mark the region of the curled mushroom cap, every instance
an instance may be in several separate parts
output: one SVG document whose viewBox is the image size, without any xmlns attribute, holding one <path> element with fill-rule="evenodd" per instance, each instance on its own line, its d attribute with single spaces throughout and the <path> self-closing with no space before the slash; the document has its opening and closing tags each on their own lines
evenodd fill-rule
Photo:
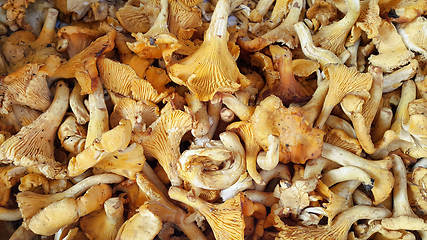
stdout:
<svg viewBox="0 0 427 240">
<path fill-rule="evenodd" d="M 200 148 L 190 149 L 183 152 L 179 159 L 179 163 L 178 172 L 181 178 L 200 188 L 215 190 L 219 190 L 228 188 L 237 181 L 246 169 L 245 160 L 245 152 L 240 140 L 236 134 L 232 132 L 224 132 L 219 135 L 222 143 L 212 147 L 213 148 Z M 227 168 L 219 169 L 215 166 L 211 169 L 208 167 L 218 162 L 226 162 L 231 161 Z M 225 180 L 222 176 L 228 176 Z M 209 169 L 207 172 L 203 170 Z"/>
<path fill-rule="evenodd" d="M 244 197 L 242 192 L 235 197 L 230 199 L 221 204 L 213 204 L 205 201 L 197 197 L 191 200 L 187 198 L 187 193 L 185 190 L 175 187 L 169 188 L 169 195 L 171 198 L 184 203 L 194 208 L 202 214 L 206 219 L 214 232 L 215 238 L 219 240 L 234 239 L 243 239 L 245 224 L 243 219 L 242 202 Z"/>
<path fill-rule="evenodd" d="M 37 166 L 43 174 L 50 178 L 58 177 L 64 173 L 63 165 L 55 161 L 54 154 L 54 139 L 56 136 L 56 132 L 68 107 L 69 90 L 67 85 L 61 81 L 57 83 L 57 84 L 55 97 L 50 107 L 32 123 L 24 127 L 15 135 L 3 142 L 0 147 L 0 155 L 3 162 L 12 162 L 16 165 L 25 166 Z"/>
<path fill-rule="evenodd" d="M 230 9 L 230 0 L 220 0 L 216 6 L 215 11 L 208 29 L 205 34 L 204 41 L 198 50 L 191 55 L 172 65 L 169 70 L 170 77 L 176 83 L 185 85 L 202 101 L 210 100 L 216 92 L 234 92 L 242 86 L 246 86 L 250 83 L 240 72 L 233 57 L 229 51 L 227 45 L 227 32 L 226 23 Z"/>
<path fill-rule="evenodd" d="M 406 46 L 413 51 L 420 53 L 425 57 L 427 57 L 427 48 L 426 46 L 427 42 L 426 33 L 427 20 L 424 16 L 419 16 L 413 21 L 408 23 L 402 24 L 397 28 L 398 33 L 402 36 L 402 39 Z"/>
</svg>

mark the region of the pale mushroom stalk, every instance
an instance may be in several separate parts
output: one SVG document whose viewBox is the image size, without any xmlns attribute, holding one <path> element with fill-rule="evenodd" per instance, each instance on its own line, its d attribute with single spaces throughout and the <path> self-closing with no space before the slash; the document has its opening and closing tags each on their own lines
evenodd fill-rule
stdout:
<svg viewBox="0 0 427 240">
<path fill-rule="evenodd" d="M 161 10 L 156 20 L 153 24 L 149 31 L 144 34 L 144 36 L 149 37 L 153 37 L 159 34 L 164 33 L 169 33 L 168 24 L 168 0 L 161 0 L 160 2 L 161 6 Z"/>
<path fill-rule="evenodd" d="M 222 103 L 217 103 L 215 104 L 211 102 L 213 101 L 209 101 L 207 106 L 208 110 L 209 119 L 210 127 L 207 137 L 210 139 L 212 139 L 214 134 L 217 129 L 218 124 L 220 119 L 220 112 L 222 108 Z"/>
<path fill-rule="evenodd" d="M 261 148 L 254 138 L 254 130 L 251 123 L 247 121 L 241 121 L 235 122 L 227 126 L 227 131 L 236 132 L 242 139 L 245 145 L 245 152 L 246 164 L 247 170 L 249 174 L 256 183 L 256 184 L 265 185 L 265 182 L 258 172 L 257 169 L 257 157 L 259 152 Z"/>
<path fill-rule="evenodd" d="M 250 20 L 254 22 L 260 22 L 262 21 L 264 16 L 267 12 L 272 4 L 273 4 L 274 0 L 260 0 L 257 5 L 255 9 L 253 10 L 252 11 L 250 15 Z"/>
<path fill-rule="evenodd" d="M 250 116 L 252 115 L 255 109 L 254 107 L 246 105 L 233 95 L 228 93 L 224 93 L 220 92 L 215 94 L 212 100 L 211 99 L 212 104 L 222 103 L 226 105 L 240 120 L 244 121 L 249 120 Z"/>
<path fill-rule="evenodd" d="M 87 123 L 90 119 L 90 116 L 84 104 L 84 100 L 86 95 L 81 95 L 81 88 L 77 81 L 76 81 L 73 89 L 70 95 L 70 102 L 69 100 L 70 107 L 76 118 L 78 123 L 82 125 Z"/>
<path fill-rule="evenodd" d="M 279 198 L 275 197 L 273 192 L 268 192 L 252 190 L 248 190 L 244 192 L 245 196 L 251 200 L 253 202 L 258 202 L 262 204 L 267 207 L 270 207 L 279 202 Z"/>
<path fill-rule="evenodd" d="M 348 95 L 342 99 L 341 103 L 341 107 L 345 114 L 350 118 L 352 122 L 358 139 L 360 144 L 367 154 L 371 154 L 376 151 L 370 135 L 370 127 L 367 126 L 365 118 L 362 113 L 362 108 L 364 104 L 364 100 L 363 99 L 353 95 Z"/>
<path fill-rule="evenodd" d="M 277 239 L 296 240 L 302 239 L 313 240 L 342 239 L 347 239 L 348 232 L 353 224 L 355 222 L 360 219 L 364 219 L 375 220 L 390 216 L 391 212 L 386 208 L 376 207 L 357 205 L 338 215 L 331 225 L 315 226 L 309 226 L 305 227 L 301 226 L 288 226 L 281 221 L 279 216 L 274 216 L 278 228 L 281 230 Z"/>
<path fill-rule="evenodd" d="M 102 84 L 99 82 L 96 88 L 92 94 L 89 94 L 89 104 L 90 120 L 88 126 L 87 135 L 86 137 L 85 148 L 88 148 L 93 142 L 96 138 L 100 138 L 102 134 L 109 130 L 109 120 L 108 110 L 104 98 L 104 93 Z"/>
<path fill-rule="evenodd" d="M 147 162 L 145 162 L 143 167 L 142 172 L 146 177 L 149 181 L 150 181 L 166 196 L 168 196 L 168 190 L 167 188 L 159 178 L 152 168 L 151 167 Z"/>
<path fill-rule="evenodd" d="M 21 213 L 19 209 L 8 209 L 4 207 L 0 207 L 0 221 L 16 221 L 22 219 Z"/>
<path fill-rule="evenodd" d="M 391 155 L 394 161 L 393 172 L 395 179 L 395 183 L 393 191 L 393 217 L 383 219 L 381 223 L 385 228 L 395 230 L 401 229 L 412 230 L 427 230 L 427 222 L 421 218 L 418 217 L 413 211 L 411 207 L 408 199 L 407 182 L 407 175 L 406 168 L 401 158 L 395 154 Z"/>
<path fill-rule="evenodd" d="M 344 166 L 354 166 L 363 169 L 375 180 L 374 186 L 371 190 L 374 196 L 374 204 L 376 205 L 382 202 L 390 195 L 394 182 L 393 174 L 388 170 L 393 166 L 393 161 L 389 158 L 377 161 L 370 161 L 349 152 L 340 148 L 324 142 L 323 147 L 322 156 L 333 161 L 338 163 Z"/>
<path fill-rule="evenodd" d="M 323 48 L 315 47 L 310 31 L 304 22 L 299 22 L 294 24 L 294 28 L 297 34 L 301 44 L 301 48 L 305 56 L 306 56 L 310 59 L 318 61 L 322 67 L 330 63 L 342 63 L 340 59 L 332 52 Z"/>
<path fill-rule="evenodd" d="M 59 11 L 53 8 L 49 8 L 47 12 L 46 18 L 42 29 L 36 41 L 31 44 L 31 49 L 36 49 L 43 46 L 48 44 L 51 43 L 55 35 L 55 29 L 57 18 Z"/>
<path fill-rule="evenodd" d="M 263 170 L 259 173 L 264 181 L 266 183 L 267 183 L 274 178 L 278 178 L 282 180 L 287 180 L 285 181 L 291 182 L 291 175 L 288 166 L 283 164 L 278 164 L 274 169 L 270 170 Z M 267 185 L 268 184 L 261 184 L 255 183 L 254 186 L 254 190 L 257 191 L 264 191 Z"/>
<path fill-rule="evenodd" d="M 334 115 L 329 115 L 325 123 L 325 124 L 333 129 L 338 129 L 342 130 L 351 137 L 353 138 L 357 138 L 356 133 L 352 125 L 347 121 L 341 118 Z"/>
<path fill-rule="evenodd" d="M 78 183 L 70 188 L 62 192 L 54 194 L 48 195 L 44 195 L 31 192 L 27 191 L 18 193 L 17 198 L 18 205 L 24 219 L 25 220 L 31 218 L 35 214 L 41 209 L 45 207 L 51 203 L 58 201 L 65 198 L 74 198 L 80 195 L 84 192 L 91 187 L 102 183 L 109 184 L 114 183 L 118 183 L 124 180 L 124 177 L 114 174 L 108 174 L 101 174 L 88 177 Z"/>
<path fill-rule="evenodd" d="M 308 103 L 304 105 L 301 109 L 306 112 L 305 118 L 308 123 L 308 125 L 312 126 L 319 115 L 322 109 L 323 103 L 328 91 L 329 85 L 328 81 L 327 80 L 323 80 L 318 84 L 317 88 L 313 94 L 312 97 Z"/>
<path fill-rule="evenodd" d="M 252 189 L 253 187 L 253 182 L 251 177 L 246 173 L 245 173 L 240 176 L 240 178 L 234 184 L 229 187 L 225 189 L 222 189 L 219 194 L 221 197 L 223 201 L 225 201 L 236 196 L 238 193 L 243 191 L 247 189 Z"/>
<path fill-rule="evenodd" d="M 257 157 L 257 163 L 260 167 L 261 169 L 266 170 L 271 170 L 275 168 L 279 162 L 280 147 L 280 143 L 279 138 L 271 134 L 269 134 L 267 140 L 268 145 L 268 149 L 267 152 L 260 152 Z"/>
<path fill-rule="evenodd" d="M 390 129 L 393 117 L 393 112 L 391 108 L 384 107 L 379 110 L 378 116 L 374 124 L 375 127 L 372 130 L 371 137 L 373 142 L 378 142 L 383 136 L 386 131 Z"/>
<path fill-rule="evenodd" d="M 43 174 L 50 178 L 54 178 L 64 174 L 63 165 L 55 161 L 54 154 L 54 139 L 56 136 L 56 132 L 68 107 L 69 91 L 68 86 L 62 81 L 58 81 L 56 89 L 56 93 L 52 103 L 49 108 L 32 123 L 22 128 L 19 132 L 2 143 L 0 147 L 0 156 L 3 164 L 12 162 L 16 165 L 29 167 L 30 166 L 37 166 Z"/>
<path fill-rule="evenodd" d="M 362 169 L 352 166 L 346 166 L 336 169 L 334 169 L 322 174 L 322 178 L 321 179 L 324 184 L 329 187 L 330 187 L 339 182 L 347 181 L 350 180 L 357 180 L 362 182 L 369 191 L 373 186 L 373 184 L 374 180 Z"/>
<path fill-rule="evenodd" d="M 187 93 L 185 97 L 190 110 L 194 117 L 197 123 L 196 128 L 191 130 L 191 134 L 192 133 L 194 137 L 199 138 L 204 136 L 208 133 L 210 129 L 209 116 L 207 112 L 207 108 L 205 103 L 201 102 L 194 94 L 190 92 L 191 93 Z"/>
</svg>

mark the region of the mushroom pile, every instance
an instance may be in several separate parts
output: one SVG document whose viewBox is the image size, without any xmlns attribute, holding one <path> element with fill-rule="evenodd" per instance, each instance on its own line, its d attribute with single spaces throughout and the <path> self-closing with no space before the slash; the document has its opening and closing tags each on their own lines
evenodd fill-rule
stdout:
<svg viewBox="0 0 427 240">
<path fill-rule="evenodd" d="M 155 239 L 225 240 L 234 239 L 313 239 L 427 239 L 427 59 L 427 1 L 410 0 L 120 0 L 0 0 L 0 239 L 102 240 Z"/>
</svg>

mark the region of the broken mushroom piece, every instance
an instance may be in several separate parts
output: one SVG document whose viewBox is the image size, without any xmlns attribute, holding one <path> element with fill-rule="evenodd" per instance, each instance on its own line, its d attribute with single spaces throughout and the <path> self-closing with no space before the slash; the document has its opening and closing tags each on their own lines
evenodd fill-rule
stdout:
<svg viewBox="0 0 427 240">
<path fill-rule="evenodd" d="M 122 120 L 119 125 L 112 129 L 104 133 L 98 138 L 90 145 L 76 156 L 70 159 L 68 165 L 68 175 L 72 177 L 77 176 L 83 173 L 91 167 L 95 166 L 95 164 L 99 163 L 105 159 L 107 161 L 111 161 L 110 156 L 118 161 L 119 161 L 119 155 L 124 155 L 124 158 L 128 158 L 130 156 L 126 156 L 128 148 L 128 145 L 131 139 L 132 128 L 131 124 L 129 120 Z M 142 163 L 145 159 L 141 158 Z M 142 164 L 140 169 L 142 170 Z"/>
<path fill-rule="evenodd" d="M 13 163 L 14 165 L 27 167 L 36 166 L 47 177 L 52 178 L 65 177 L 65 170 L 61 163 L 55 161 L 54 154 L 54 139 L 56 136 L 56 132 L 68 107 L 69 90 L 67 85 L 64 82 L 60 81 L 57 83 L 55 97 L 49 108 L 32 123 L 24 127 L 16 134 L 9 138 L 0 145 L 0 156 L 2 163 Z"/>
<path fill-rule="evenodd" d="M 77 119 L 73 116 L 68 116 L 58 128 L 58 137 L 61 142 L 62 147 L 66 150 L 77 155 L 85 149 L 86 133 L 86 129 L 82 126 L 78 124 Z"/>
<path fill-rule="evenodd" d="M 169 74 L 172 80 L 178 84 L 187 86 L 201 101 L 207 101 L 212 99 L 216 92 L 235 92 L 241 87 L 249 86 L 249 81 L 241 74 L 233 57 L 229 51 L 227 44 L 228 36 L 226 23 L 230 10 L 230 0 L 219 0 L 217 4 L 208 29 L 205 34 L 203 43 L 196 52 L 174 64 L 169 67 Z"/>
<path fill-rule="evenodd" d="M 76 199 L 69 197 L 63 199 L 52 203 L 36 214 L 28 221 L 28 228 L 37 234 L 49 236 L 57 232 L 61 228 L 75 222 L 80 218 L 88 214 L 101 208 L 106 200 L 111 197 L 112 193 L 111 187 L 106 184 L 102 184 L 90 187 L 84 195 Z"/>
<path fill-rule="evenodd" d="M 186 190 L 175 187 L 171 187 L 169 190 L 169 196 L 173 199 L 184 203 L 200 212 L 206 219 L 211 227 L 217 240 L 240 239 L 244 239 L 244 230 L 245 226 L 242 207 L 243 197 L 244 199 L 243 193 L 239 193 L 236 197 L 230 199 L 220 204 L 215 204 L 207 202 L 197 197 L 190 199 L 188 199 Z"/>
<path fill-rule="evenodd" d="M 138 213 L 134 215 L 129 219 L 122 224 L 119 230 L 115 239 L 120 240 L 137 240 L 142 238 L 147 240 L 151 240 L 155 238 L 162 228 L 162 220 L 143 205 L 139 209 Z"/>
</svg>

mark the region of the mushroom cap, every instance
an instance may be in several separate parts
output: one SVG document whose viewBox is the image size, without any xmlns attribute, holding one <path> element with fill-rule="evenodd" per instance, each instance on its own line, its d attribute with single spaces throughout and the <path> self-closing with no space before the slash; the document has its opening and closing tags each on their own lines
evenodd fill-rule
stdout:
<svg viewBox="0 0 427 240">
<path fill-rule="evenodd" d="M 184 39 L 186 40 L 191 38 L 193 34 L 196 30 L 196 28 L 202 26 L 202 15 L 199 9 L 191 7 L 197 5 L 197 2 L 200 2 L 202 0 L 197 0 L 183 1 L 188 6 L 183 6 L 181 3 L 182 0 L 177 1 L 171 1 L 169 4 L 169 20 L 170 32 L 175 35 L 179 40 Z"/>
<path fill-rule="evenodd" d="M 154 214 L 148 209 L 143 206 L 139 207 L 139 212 L 126 221 L 121 227 L 117 235 L 117 240 L 137 240 L 142 238 L 145 239 L 154 239 L 162 228 L 162 220 L 158 216 Z"/>
<path fill-rule="evenodd" d="M 117 18 L 124 29 L 131 33 L 136 33 L 140 32 L 143 33 L 147 32 L 150 28 L 150 26 L 154 23 L 155 19 L 153 16 L 157 16 L 160 11 L 160 3 L 158 9 L 152 7 L 149 11 L 145 6 L 141 6 L 137 7 L 130 4 L 126 4 L 121 8 L 119 8 L 116 14 Z M 151 14 L 147 14 L 147 12 L 150 13 Z"/>
<path fill-rule="evenodd" d="M 395 69 L 409 62 L 410 59 L 414 57 L 413 53 L 407 49 L 402 39 L 393 24 L 383 20 L 381 25 L 379 29 L 379 34 L 375 37 L 372 40 L 379 54 L 377 55 L 370 55 L 369 61 L 372 65 L 381 67 L 383 72 L 390 72 Z"/>
<path fill-rule="evenodd" d="M 380 12 L 380 8 L 378 4 L 380 0 L 372 0 L 368 1 L 365 1 L 365 3 L 361 3 L 361 10 L 360 15 L 356 24 L 356 26 L 360 28 L 367 33 L 368 38 L 370 39 L 377 36 L 379 33 L 379 28 L 382 22 L 381 20 L 382 20 L 380 16 L 379 17 Z"/>
<path fill-rule="evenodd" d="M 62 38 L 66 39 L 68 43 L 67 51 L 70 58 L 71 58 L 80 52 L 88 46 L 89 46 L 91 42 L 102 35 L 102 33 L 96 30 L 89 29 L 84 27 L 74 26 L 66 26 L 58 30 L 57 35 Z"/>
<path fill-rule="evenodd" d="M 34 63 L 35 64 L 28 64 L 19 69 L 15 72 L 1 79 L 2 84 L 5 89 L 7 95 L 8 93 L 12 99 L 12 103 L 22 104 L 30 107 L 34 109 L 44 111 L 50 106 L 51 102 L 52 95 L 48 87 L 46 79 L 47 73 L 39 70 L 42 65 Z"/>
<path fill-rule="evenodd" d="M 268 137 L 270 134 L 279 138 L 280 144 L 280 161 L 285 163 L 289 162 L 300 163 L 304 163 L 309 159 L 315 158 L 319 156 L 321 152 L 323 141 L 323 137 L 324 133 L 321 129 L 313 128 L 303 119 L 306 112 L 297 107 L 291 107 L 287 108 L 283 106 L 281 100 L 275 96 L 271 95 L 262 101 L 259 106 L 257 106 L 254 113 L 251 117 L 251 121 L 254 129 L 258 129 L 254 133 L 255 138 L 259 145 L 266 151 L 268 150 Z"/>
<path fill-rule="evenodd" d="M 131 121 L 134 131 L 142 131 L 146 127 L 150 125 L 160 116 L 159 107 L 155 104 L 149 101 L 145 101 L 143 100 L 139 101 L 135 101 L 129 98 L 122 98 L 116 105 L 115 103 L 114 109 L 110 117 L 110 124 L 113 128 L 118 125 L 121 119 L 127 119 Z"/>
<path fill-rule="evenodd" d="M 358 140 L 349 136 L 347 133 L 340 129 L 332 129 L 328 131 L 327 132 L 324 141 L 335 146 L 337 146 L 348 151 L 353 153 L 357 155 L 360 155 L 362 151 L 362 148 Z"/>
</svg>

